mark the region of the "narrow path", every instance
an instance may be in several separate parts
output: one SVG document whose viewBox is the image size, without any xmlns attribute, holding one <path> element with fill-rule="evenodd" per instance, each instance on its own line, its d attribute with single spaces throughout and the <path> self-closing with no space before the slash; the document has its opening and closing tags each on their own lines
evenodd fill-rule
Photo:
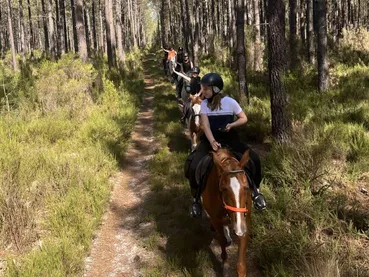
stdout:
<svg viewBox="0 0 369 277">
<path fill-rule="evenodd" d="M 153 132 L 153 113 L 152 108 L 153 96 L 149 91 L 154 87 L 153 82 L 149 75 L 145 74 L 145 89 L 143 99 L 143 103 L 140 109 L 130 145 L 125 156 L 124 166 L 119 174 L 111 180 L 114 185 L 110 200 L 109 206 L 103 218 L 98 235 L 94 241 L 90 255 L 86 260 L 85 265 L 85 277 L 107 276 L 111 277 L 118 276 L 142 276 L 140 269 L 144 266 L 148 266 L 153 255 L 141 246 L 134 231 L 151 228 L 145 224 L 137 224 L 136 216 L 140 214 L 140 204 L 142 200 L 149 191 L 149 187 L 147 184 L 149 173 L 147 168 L 148 162 L 152 157 L 155 147 Z"/>
</svg>

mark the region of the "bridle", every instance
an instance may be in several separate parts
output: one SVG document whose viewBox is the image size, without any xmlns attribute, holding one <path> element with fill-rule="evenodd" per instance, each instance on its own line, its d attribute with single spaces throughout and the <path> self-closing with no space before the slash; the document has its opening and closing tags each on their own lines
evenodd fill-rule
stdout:
<svg viewBox="0 0 369 277">
<path fill-rule="evenodd" d="M 243 208 L 239 208 L 227 205 L 224 199 L 220 188 L 221 182 L 224 177 L 229 175 L 232 174 L 241 174 L 239 173 L 245 174 L 245 171 L 243 170 L 233 170 L 229 171 L 223 171 L 219 178 L 219 182 L 218 184 L 220 196 L 223 203 L 225 209 L 228 211 L 238 212 L 245 213 L 245 215 L 248 211 L 247 207 Z M 221 161 L 222 165 L 225 161 L 225 160 L 232 159 L 236 161 L 238 164 L 238 160 L 233 157 L 227 157 Z M 249 189 L 248 187 L 245 189 Z M 227 214 L 229 217 L 228 213 L 227 211 Z"/>
</svg>

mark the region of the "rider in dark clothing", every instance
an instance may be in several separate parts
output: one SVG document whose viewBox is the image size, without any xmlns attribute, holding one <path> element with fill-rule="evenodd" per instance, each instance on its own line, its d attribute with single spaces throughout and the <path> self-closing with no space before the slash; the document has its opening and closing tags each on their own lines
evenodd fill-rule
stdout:
<svg viewBox="0 0 369 277">
<path fill-rule="evenodd" d="M 241 141 L 235 128 L 244 124 L 247 122 L 247 117 L 238 103 L 233 98 L 223 95 L 221 92 L 223 88 L 223 80 L 217 73 L 207 73 L 201 80 L 201 93 L 205 98 L 201 105 L 201 121 L 205 135 L 201 138 L 201 142 L 195 152 L 190 155 L 186 163 L 190 162 L 188 175 L 192 193 L 195 199 L 191 207 L 191 215 L 194 217 L 200 216 L 202 209 L 200 201 L 201 191 L 201 184 L 197 184 L 196 177 L 196 168 L 199 163 L 211 150 L 216 151 L 222 146 L 228 147 L 235 153 L 243 154 L 247 150 L 249 150 L 250 159 L 245 169 L 248 173 L 251 179 L 249 183 L 252 193 L 252 198 L 254 202 L 254 207 L 258 210 L 262 210 L 266 208 L 266 203 L 264 197 L 259 191 L 261 180 L 261 164 L 258 155 L 246 144 Z M 238 119 L 234 122 L 234 116 Z"/>
<path fill-rule="evenodd" d="M 189 58 L 189 54 L 188 53 L 184 53 L 182 58 L 182 62 L 180 63 L 179 61 L 177 64 L 177 68 L 176 66 L 175 71 L 184 73 L 185 74 L 186 74 L 191 71 L 193 65 Z M 179 100 L 181 97 L 181 93 L 183 86 L 183 78 L 179 78 L 178 83 L 176 87 L 176 95 Z M 179 60 L 178 58 L 177 60 Z"/>
</svg>

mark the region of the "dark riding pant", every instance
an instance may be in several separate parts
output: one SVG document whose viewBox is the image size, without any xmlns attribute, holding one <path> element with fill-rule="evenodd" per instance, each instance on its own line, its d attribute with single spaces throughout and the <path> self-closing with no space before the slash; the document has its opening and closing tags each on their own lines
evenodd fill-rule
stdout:
<svg viewBox="0 0 369 277">
<path fill-rule="evenodd" d="M 183 78 L 180 78 L 178 81 L 177 85 L 176 86 L 176 90 L 177 98 L 181 98 L 181 93 L 183 86 Z"/>
</svg>

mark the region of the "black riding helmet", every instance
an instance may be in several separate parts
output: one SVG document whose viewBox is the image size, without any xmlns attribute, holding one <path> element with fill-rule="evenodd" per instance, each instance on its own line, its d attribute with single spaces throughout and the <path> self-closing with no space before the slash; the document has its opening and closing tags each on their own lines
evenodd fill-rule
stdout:
<svg viewBox="0 0 369 277">
<path fill-rule="evenodd" d="M 179 46 L 178 51 L 183 51 L 183 47 L 180 47 Z"/>
<path fill-rule="evenodd" d="M 189 57 L 189 55 L 186 51 L 184 54 L 184 57 Z"/>
<path fill-rule="evenodd" d="M 200 72 L 200 68 L 198 66 L 194 66 L 192 69 L 192 73 L 194 73 L 199 74 Z"/>
<path fill-rule="evenodd" d="M 224 84 L 222 79 L 220 75 L 216 73 L 206 73 L 202 78 L 200 82 L 203 85 L 212 86 L 213 88 L 213 93 L 216 94 L 220 92 L 223 88 Z"/>
</svg>

